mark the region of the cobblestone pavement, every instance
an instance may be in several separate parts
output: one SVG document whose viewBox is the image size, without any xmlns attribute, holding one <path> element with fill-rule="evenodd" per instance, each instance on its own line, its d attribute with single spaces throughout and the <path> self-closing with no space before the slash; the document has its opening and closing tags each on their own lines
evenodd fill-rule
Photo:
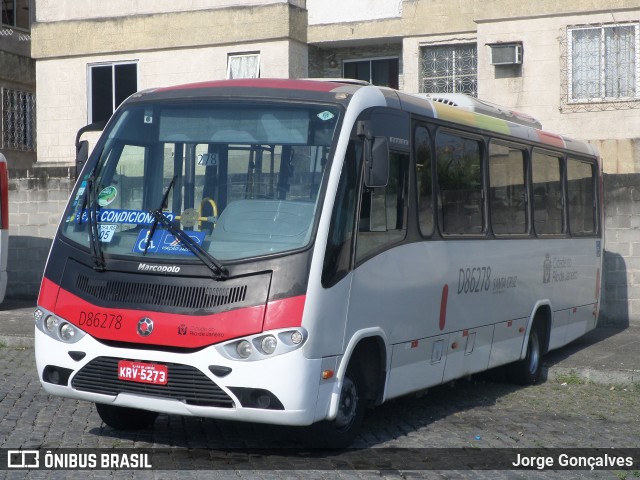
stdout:
<svg viewBox="0 0 640 480">
<path fill-rule="evenodd" d="M 373 411 L 366 417 L 362 432 L 353 447 L 440 448 L 444 447 L 499 448 L 640 448 L 640 384 L 610 385 L 586 383 L 573 375 L 554 378 L 538 386 L 518 387 L 486 379 L 475 379 L 433 389 L 422 397 L 410 396 L 389 402 Z M 118 432 L 102 424 L 92 404 L 46 395 L 37 378 L 33 348 L 0 347 L 0 447 L 5 449 L 106 448 L 163 448 L 200 449 L 297 447 L 305 430 L 185 417 L 161 415 L 151 429 L 134 433 Z M 145 471 L 0 471 L 0 475 L 10 479 L 33 478 L 87 479 L 118 478 L 163 479 L 178 478 L 241 478 L 291 479 L 432 478 L 442 479 L 465 478 L 566 478 L 629 479 L 640 478 L 640 471 L 496 471 L 362 470 L 358 469 L 318 470 L 280 470 L 254 470 L 252 456 L 246 456 L 246 465 L 229 470 Z M 366 454 L 377 455 L 387 450 L 369 449 Z"/>
</svg>

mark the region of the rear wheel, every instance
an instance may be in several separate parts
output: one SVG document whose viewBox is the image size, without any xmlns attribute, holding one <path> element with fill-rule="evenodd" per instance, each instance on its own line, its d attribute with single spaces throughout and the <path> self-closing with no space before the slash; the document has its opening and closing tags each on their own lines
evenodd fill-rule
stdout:
<svg viewBox="0 0 640 480">
<path fill-rule="evenodd" d="M 508 369 L 509 379 L 513 382 L 522 385 L 531 385 L 539 383 L 541 377 L 542 367 L 542 335 L 539 323 L 538 324 L 533 326 L 528 340 L 526 357 L 522 360 L 510 365 Z"/>
<path fill-rule="evenodd" d="M 150 411 L 118 406 L 96 403 L 96 408 L 100 417 L 105 424 L 117 430 L 135 430 L 144 429 L 151 426 L 156 420 L 158 413 Z"/>
<path fill-rule="evenodd" d="M 311 436 L 310 443 L 314 446 L 328 448 L 344 448 L 350 445 L 358 434 L 364 415 L 365 405 L 363 375 L 358 365 L 350 365 L 343 380 L 337 414 L 335 419 L 331 421 L 322 421 L 311 426 Z"/>
</svg>

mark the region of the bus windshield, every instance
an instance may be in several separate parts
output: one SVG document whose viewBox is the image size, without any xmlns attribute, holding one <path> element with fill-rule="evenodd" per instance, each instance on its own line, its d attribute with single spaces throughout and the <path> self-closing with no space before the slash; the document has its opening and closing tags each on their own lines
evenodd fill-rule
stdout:
<svg viewBox="0 0 640 480">
<path fill-rule="evenodd" d="M 103 146 L 96 163 L 88 166 L 72 197 L 62 230 L 66 238 L 90 248 L 95 258 L 111 255 L 156 259 L 186 259 L 205 256 L 222 261 L 231 261 L 302 248 L 310 242 L 318 203 L 318 197 L 341 111 L 336 105 L 229 103 L 169 103 L 139 104 L 123 109 L 105 134 Z"/>
</svg>

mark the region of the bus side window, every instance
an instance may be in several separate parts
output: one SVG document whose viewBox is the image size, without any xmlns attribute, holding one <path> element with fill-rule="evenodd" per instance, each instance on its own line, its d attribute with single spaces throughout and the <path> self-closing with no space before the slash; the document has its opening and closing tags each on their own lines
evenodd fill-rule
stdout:
<svg viewBox="0 0 640 480">
<path fill-rule="evenodd" d="M 352 242 L 357 204 L 356 196 L 359 167 L 362 156 L 362 141 L 351 140 L 347 149 L 334 204 L 328 235 L 322 274 L 322 285 L 327 288 L 335 284 L 348 273 L 350 267 Z"/>
<path fill-rule="evenodd" d="M 483 233 L 485 224 L 483 202 L 483 184 L 481 150 L 480 141 L 462 137 L 456 134 L 440 132 L 436 137 L 436 150 L 439 203 L 439 220 L 442 233 L 446 235 L 477 234 Z"/>
<path fill-rule="evenodd" d="M 561 158 L 534 150 L 532 160 L 533 206 L 534 227 L 537 234 L 560 234 L 565 231 L 564 220 L 564 203 L 562 183 Z"/>
<path fill-rule="evenodd" d="M 568 204 L 569 225 L 572 234 L 581 235 L 592 234 L 596 232 L 596 192 L 595 169 L 593 164 L 575 159 L 569 158 L 567 161 L 567 182 L 569 205 Z"/>
<path fill-rule="evenodd" d="M 360 210 L 359 227 L 356 250 L 356 263 L 373 253 L 402 240 L 406 236 L 407 223 L 408 193 L 408 178 L 409 158 L 408 154 L 390 151 L 389 179 L 387 187 L 363 188 Z"/>
<path fill-rule="evenodd" d="M 495 235 L 526 234 L 528 230 L 526 213 L 527 207 L 527 198 L 525 188 L 525 162 L 524 153 L 521 149 L 515 148 L 492 141 L 489 150 L 489 178 L 490 184 L 489 193 L 492 229 Z"/>
<path fill-rule="evenodd" d="M 414 149 L 414 153 L 416 160 L 416 172 L 418 199 L 418 215 L 420 230 L 424 236 L 431 236 L 434 229 L 433 210 L 433 198 L 432 169 L 431 162 L 432 158 L 429 131 L 424 127 L 418 127 L 415 132 Z"/>
</svg>

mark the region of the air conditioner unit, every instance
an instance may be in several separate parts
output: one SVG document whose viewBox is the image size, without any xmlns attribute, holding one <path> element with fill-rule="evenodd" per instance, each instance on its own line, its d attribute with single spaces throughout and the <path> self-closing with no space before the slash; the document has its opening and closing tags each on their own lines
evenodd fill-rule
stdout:
<svg viewBox="0 0 640 480">
<path fill-rule="evenodd" d="M 490 44 L 491 52 L 491 65 L 518 65 L 522 64 L 523 52 L 522 43 L 501 43 L 499 44 Z"/>
</svg>

